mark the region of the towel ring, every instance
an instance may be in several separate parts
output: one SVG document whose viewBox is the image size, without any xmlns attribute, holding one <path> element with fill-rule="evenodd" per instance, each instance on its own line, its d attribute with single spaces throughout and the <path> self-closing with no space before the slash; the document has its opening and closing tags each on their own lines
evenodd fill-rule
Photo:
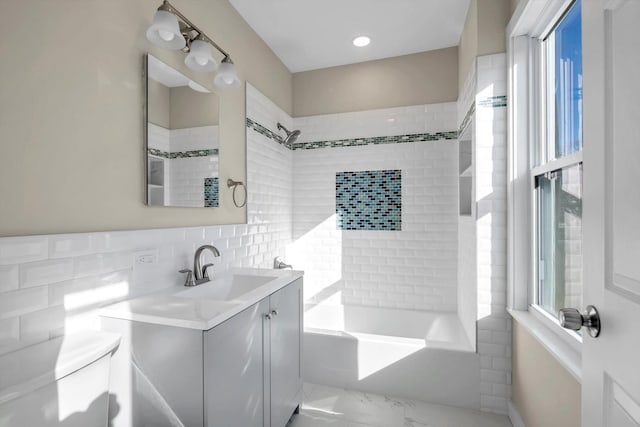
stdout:
<svg viewBox="0 0 640 427">
<path fill-rule="evenodd" d="M 246 185 L 241 181 L 235 181 L 230 178 L 227 180 L 227 184 L 228 188 L 233 188 L 232 196 L 234 205 L 239 208 L 241 208 L 245 206 L 247 201 L 247 192 Z M 244 200 L 242 204 L 238 204 L 237 200 L 236 199 L 236 191 L 239 186 L 241 186 L 244 190 Z"/>
</svg>

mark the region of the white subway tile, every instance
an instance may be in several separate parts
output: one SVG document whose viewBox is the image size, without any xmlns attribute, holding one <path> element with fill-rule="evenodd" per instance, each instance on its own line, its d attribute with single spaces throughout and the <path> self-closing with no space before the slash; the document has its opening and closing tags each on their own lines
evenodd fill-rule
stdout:
<svg viewBox="0 0 640 427">
<path fill-rule="evenodd" d="M 74 260 L 71 258 L 57 259 L 21 264 L 19 269 L 20 287 L 24 288 L 59 282 L 73 277 L 73 268 Z"/>
<path fill-rule="evenodd" d="M 74 258 L 74 264 L 73 277 L 76 278 L 89 276 L 112 271 L 123 270 L 132 268 L 133 260 L 133 255 L 128 252 L 118 252 L 114 253 L 95 254 Z"/>
<path fill-rule="evenodd" d="M 5 292 L 17 289 L 19 281 L 18 278 L 19 277 L 18 270 L 19 272 L 18 265 L 8 265 L 4 266 L 0 266 L 0 292 Z"/>
<path fill-rule="evenodd" d="M 63 258 L 84 255 L 88 254 L 92 252 L 92 234 L 68 234 L 66 235 L 57 235 L 49 237 L 49 258 Z"/>
<path fill-rule="evenodd" d="M 0 238 L 0 265 L 6 265 L 47 259 L 48 255 L 48 239 L 44 236 L 35 236 L 33 237 L 12 237 Z"/>
<path fill-rule="evenodd" d="M 25 314 L 20 317 L 20 334 L 27 336 L 47 332 L 64 327 L 64 321 L 66 313 L 63 306 L 54 306 L 38 311 Z"/>
<path fill-rule="evenodd" d="M 48 301 L 48 291 L 46 286 L 37 287 L 17 290 L 3 293 L 0 299 L 0 319 L 8 318 L 34 311 L 47 307 Z"/>
<path fill-rule="evenodd" d="M 14 343 L 19 340 L 19 319 L 16 317 L 7 319 L 0 320 L 0 348 Z"/>
</svg>

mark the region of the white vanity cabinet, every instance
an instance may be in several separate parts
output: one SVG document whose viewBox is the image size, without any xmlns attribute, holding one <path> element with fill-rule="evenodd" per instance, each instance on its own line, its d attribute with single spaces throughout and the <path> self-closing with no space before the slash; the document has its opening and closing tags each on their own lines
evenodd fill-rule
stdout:
<svg viewBox="0 0 640 427">
<path fill-rule="evenodd" d="M 115 427 L 168 426 L 183 425 L 187 427 L 285 427 L 290 417 L 302 402 L 301 354 L 303 325 L 302 294 L 302 278 L 298 277 L 244 309 L 216 324 L 210 329 L 172 325 L 174 319 L 162 320 L 166 324 L 118 318 L 103 314 L 102 329 L 119 333 L 123 336 L 121 345 L 112 362 L 111 395 L 110 414 L 111 425 Z M 181 300 L 166 300 L 178 305 Z"/>
<path fill-rule="evenodd" d="M 240 426 L 247 427 L 284 427 L 302 400 L 301 352 L 302 324 L 302 280 L 299 279 L 216 327 L 204 333 L 204 424 L 208 427 Z"/>
<path fill-rule="evenodd" d="M 285 426 L 292 414 L 302 402 L 302 374 L 301 370 L 302 352 L 303 316 L 302 303 L 302 280 L 298 279 L 297 281 L 270 296 L 269 342 L 269 381 L 265 381 L 265 388 L 270 397 L 270 414 L 265 419 L 265 426 L 277 427 Z"/>
</svg>

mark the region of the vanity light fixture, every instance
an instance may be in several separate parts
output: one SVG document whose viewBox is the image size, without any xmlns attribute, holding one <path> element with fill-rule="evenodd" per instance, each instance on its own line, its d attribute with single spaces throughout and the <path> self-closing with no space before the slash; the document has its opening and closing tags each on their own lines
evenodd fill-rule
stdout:
<svg viewBox="0 0 640 427">
<path fill-rule="evenodd" d="M 354 38 L 352 42 L 354 46 L 359 47 L 364 47 L 370 44 L 371 40 L 370 37 L 366 36 L 359 36 Z"/>
<path fill-rule="evenodd" d="M 218 65 L 212 53 L 212 46 L 223 56 L 218 73 L 214 79 L 214 84 L 221 88 L 235 88 L 241 85 L 234 65 L 229 54 L 212 40 L 166 0 L 164 0 L 156 12 L 151 25 L 146 32 L 147 40 L 160 47 L 173 50 L 182 50 L 187 53 L 185 60 L 186 66 L 196 72 L 210 72 L 218 69 Z"/>
</svg>

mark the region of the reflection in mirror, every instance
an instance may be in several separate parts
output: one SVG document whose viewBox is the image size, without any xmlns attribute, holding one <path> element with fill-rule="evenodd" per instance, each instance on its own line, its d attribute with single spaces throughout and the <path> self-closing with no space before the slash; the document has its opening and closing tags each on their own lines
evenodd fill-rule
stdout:
<svg viewBox="0 0 640 427">
<path fill-rule="evenodd" d="M 199 207 L 218 207 L 218 201 L 218 113 L 219 103 L 217 95 L 151 55 L 147 55 L 147 92 L 146 125 L 147 129 L 146 142 L 147 161 L 146 180 L 147 204 L 153 206 Z"/>
</svg>

